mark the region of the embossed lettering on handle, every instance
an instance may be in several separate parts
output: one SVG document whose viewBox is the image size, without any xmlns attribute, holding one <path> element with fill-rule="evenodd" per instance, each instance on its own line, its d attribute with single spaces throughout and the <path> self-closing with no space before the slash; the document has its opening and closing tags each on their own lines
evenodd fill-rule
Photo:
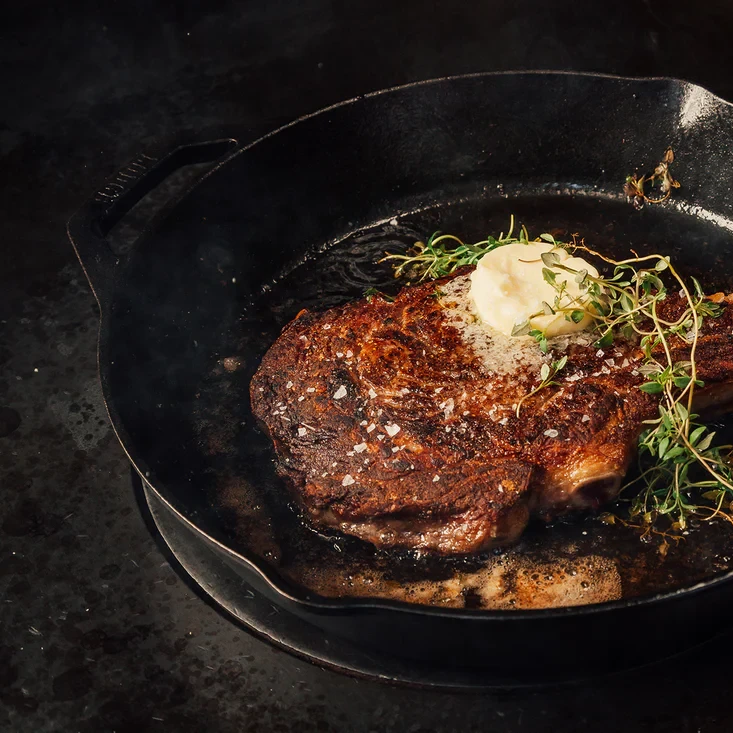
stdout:
<svg viewBox="0 0 733 733">
<path fill-rule="evenodd" d="M 133 206 L 171 174 L 183 166 L 202 163 L 212 163 L 235 151 L 239 145 L 236 139 L 225 138 L 205 142 L 181 144 L 160 154 L 141 153 L 106 182 L 70 220 L 67 227 L 69 237 L 100 306 L 104 310 L 108 301 L 119 259 L 110 247 L 106 237 L 115 225 Z"/>
<path fill-rule="evenodd" d="M 158 160 L 158 158 L 142 153 L 124 168 L 117 172 L 114 178 L 106 182 L 105 186 L 94 194 L 93 200 L 98 203 L 108 203 L 118 198 L 123 192 L 129 188 L 130 183 L 136 180 L 143 174 L 147 172 Z"/>
</svg>

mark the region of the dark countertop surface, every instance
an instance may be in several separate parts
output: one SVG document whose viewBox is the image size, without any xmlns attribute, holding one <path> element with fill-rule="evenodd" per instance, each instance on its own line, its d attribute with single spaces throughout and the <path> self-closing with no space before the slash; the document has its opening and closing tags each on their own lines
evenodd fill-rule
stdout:
<svg viewBox="0 0 733 733">
<path fill-rule="evenodd" d="M 253 638 L 200 599 L 170 568 L 144 523 L 131 488 L 128 462 L 108 423 L 95 372 L 96 305 L 64 232 L 66 220 L 106 177 L 155 141 L 228 134 L 247 139 L 300 115 L 360 93 L 413 80 L 471 71 L 544 68 L 683 77 L 733 100 L 732 6 L 720 0 L 692 6 L 686 2 L 545 3 L 357 2 L 207 2 L 181 2 L 73 3 L 57 8 L 33 0 L 5 8 L 0 35 L 0 171 L 3 230 L 0 259 L 0 729 L 11 731 L 361 731 L 492 731 L 512 733 L 555 731 L 709 733 L 733 731 L 727 661 L 733 649 L 730 636 L 657 667 L 557 690 L 457 694 L 401 689 L 345 677 L 300 661 Z M 132 218 L 129 232 L 143 223 Z"/>
</svg>

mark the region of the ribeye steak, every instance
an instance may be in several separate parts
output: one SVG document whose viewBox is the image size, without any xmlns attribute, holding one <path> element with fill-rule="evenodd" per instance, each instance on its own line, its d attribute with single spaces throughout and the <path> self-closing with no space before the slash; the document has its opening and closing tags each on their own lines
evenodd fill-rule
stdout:
<svg viewBox="0 0 733 733">
<path fill-rule="evenodd" d="M 266 354 L 250 386 L 253 411 L 272 439 L 279 459 L 279 471 L 286 477 L 302 509 L 316 527 L 336 529 L 380 546 L 431 550 L 446 554 L 473 552 L 517 539 L 533 514 L 548 518 L 575 509 L 594 508 L 616 496 L 646 419 L 658 416 L 658 399 L 637 389 L 645 378 L 637 371 L 642 356 L 635 345 L 622 342 L 601 350 L 591 344 L 595 337 L 587 333 L 551 340 L 551 355 L 543 356 L 533 339 L 505 337 L 482 328 L 471 312 L 468 273 L 464 270 L 448 277 L 404 288 L 392 303 L 378 295 L 318 313 L 304 311 L 290 323 Z M 733 369 L 733 316 L 728 306 L 721 317 L 708 320 L 696 357 L 709 395 L 719 398 L 727 389 Z M 541 364 L 567 353 L 568 363 L 557 378 L 558 385 L 546 387 L 524 400 L 517 417 L 517 404 L 539 384 Z M 685 358 L 685 343 L 675 343 L 675 358 Z M 670 314 L 681 305 L 677 296 L 669 297 Z"/>
</svg>

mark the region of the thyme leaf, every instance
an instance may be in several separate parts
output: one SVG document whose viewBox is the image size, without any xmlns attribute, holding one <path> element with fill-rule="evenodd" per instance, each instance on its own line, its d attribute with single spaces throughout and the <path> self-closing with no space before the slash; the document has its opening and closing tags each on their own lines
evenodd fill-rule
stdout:
<svg viewBox="0 0 733 733">
<path fill-rule="evenodd" d="M 379 296 L 383 299 L 388 302 L 394 302 L 395 298 L 381 291 L 374 287 L 369 287 L 364 291 L 364 295 L 369 303 L 374 296 Z"/>
</svg>

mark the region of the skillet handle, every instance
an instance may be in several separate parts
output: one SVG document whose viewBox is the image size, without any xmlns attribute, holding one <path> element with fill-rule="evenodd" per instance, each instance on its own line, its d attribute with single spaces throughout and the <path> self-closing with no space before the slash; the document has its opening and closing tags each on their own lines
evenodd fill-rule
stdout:
<svg viewBox="0 0 733 733">
<path fill-rule="evenodd" d="M 106 237 L 115 224 L 140 200 L 176 170 L 187 165 L 213 162 L 234 151 L 238 146 L 238 140 L 227 138 L 210 141 L 180 145 L 159 155 L 142 153 L 113 176 L 70 219 L 67 226 L 67 233 L 99 305 L 102 309 L 110 294 L 115 270 L 119 260 L 110 247 Z"/>
</svg>

